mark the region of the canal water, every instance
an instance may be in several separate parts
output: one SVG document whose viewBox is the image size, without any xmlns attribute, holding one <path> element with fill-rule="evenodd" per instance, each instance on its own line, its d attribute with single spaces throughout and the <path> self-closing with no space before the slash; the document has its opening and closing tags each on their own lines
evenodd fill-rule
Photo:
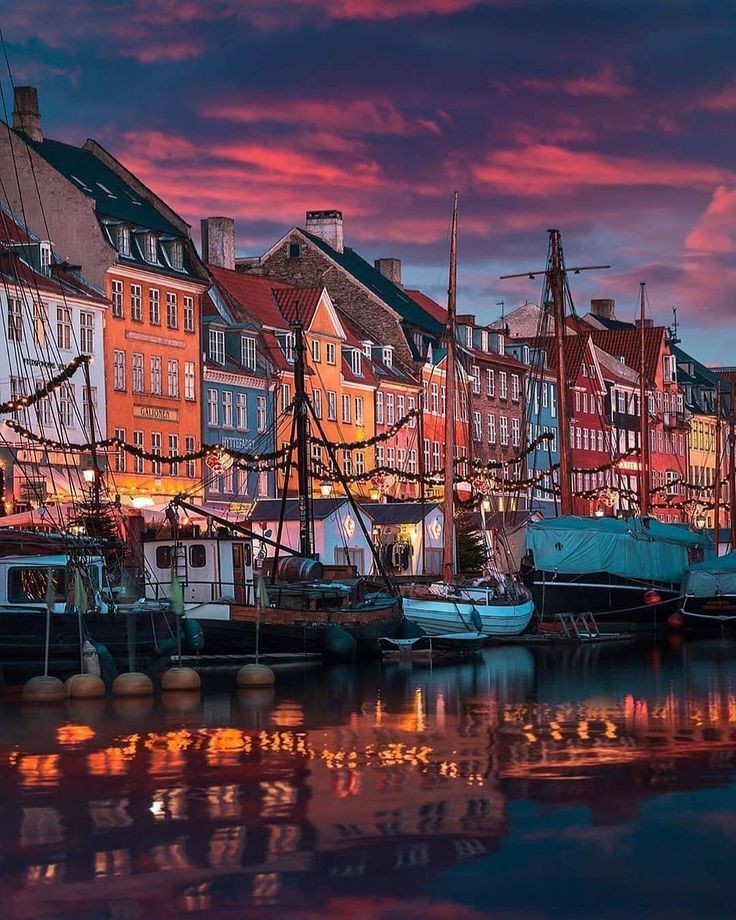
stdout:
<svg viewBox="0 0 736 920">
<path fill-rule="evenodd" d="M 735 916 L 731 878 L 736 858 L 736 641 L 671 637 L 654 644 L 542 649 L 490 648 L 473 663 L 450 665 L 375 662 L 361 667 L 299 667 L 280 672 L 275 691 L 233 692 L 227 685 L 162 699 L 88 702 L 43 709 L 0 701 L 0 905 L 4 918 L 96 918 L 243 917 L 459 920 L 486 917 L 702 918 Z"/>
</svg>

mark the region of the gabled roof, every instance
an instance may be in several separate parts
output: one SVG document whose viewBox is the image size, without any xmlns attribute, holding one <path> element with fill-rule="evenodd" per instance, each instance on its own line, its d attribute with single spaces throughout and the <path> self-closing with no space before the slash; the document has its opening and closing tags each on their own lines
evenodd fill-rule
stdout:
<svg viewBox="0 0 736 920">
<path fill-rule="evenodd" d="M 362 510 L 376 523 L 381 525 L 402 524 L 415 524 L 420 522 L 439 507 L 438 503 L 428 502 L 390 502 L 386 503 L 367 503 L 361 505 Z"/>
<path fill-rule="evenodd" d="M 626 328 L 612 329 L 605 331 L 591 331 L 594 344 L 615 357 L 623 358 L 625 364 L 634 370 L 639 371 L 641 364 L 641 332 L 639 328 L 630 326 Z M 666 329 L 661 326 L 653 326 L 644 328 L 644 369 L 647 382 L 651 383 L 655 381 L 659 365 L 659 359 L 665 348 L 666 338 Z"/>
<path fill-rule="evenodd" d="M 511 338 L 528 338 L 540 335 L 540 322 L 543 312 L 537 304 L 526 303 L 521 305 L 500 319 L 490 324 L 489 328 L 497 332 L 503 332 Z M 550 314 L 546 314 L 547 318 L 547 324 L 544 333 L 550 335 L 554 333 L 554 319 Z"/>
<path fill-rule="evenodd" d="M 568 385 L 573 386 L 576 382 L 583 362 L 591 340 L 591 335 L 567 335 L 564 339 L 565 361 L 568 381 Z M 516 341 L 522 341 L 531 347 L 540 350 L 545 350 L 547 358 L 547 366 L 552 372 L 557 370 L 557 350 L 555 346 L 555 339 L 552 335 L 542 337 L 519 337 Z"/>
<path fill-rule="evenodd" d="M 255 317 L 262 325 L 272 329 L 289 330 L 290 325 L 281 312 L 274 292 L 278 289 L 291 289 L 292 286 L 259 276 L 228 269 L 208 263 L 207 268 L 222 294 L 227 300 L 234 317 L 239 321 L 249 320 Z"/>
<path fill-rule="evenodd" d="M 312 515 L 315 520 L 324 520 L 334 513 L 350 509 L 347 498 L 342 497 L 334 498 L 316 498 L 312 500 Z M 249 520 L 267 522 L 279 520 L 282 503 L 281 499 L 265 499 L 256 502 L 249 516 Z M 289 521 L 295 521 L 299 519 L 299 501 L 295 498 L 287 498 L 284 520 Z M 253 535 L 258 536 L 257 529 Z"/>
<path fill-rule="evenodd" d="M 604 379 L 623 386 L 637 386 L 639 381 L 639 376 L 638 372 L 630 368 L 617 357 L 612 355 L 595 345 L 593 347 Z"/>
<path fill-rule="evenodd" d="M 324 289 L 320 287 L 299 288 L 279 287 L 274 287 L 272 293 L 280 311 L 289 326 L 300 321 L 306 329 L 309 325 L 313 318 Z"/>
<path fill-rule="evenodd" d="M 444 326 L 447 321 L 447 309 L 418 289 L 406 289 L 405 287 L 404 292 L 437 321 Z"/>
</svg>

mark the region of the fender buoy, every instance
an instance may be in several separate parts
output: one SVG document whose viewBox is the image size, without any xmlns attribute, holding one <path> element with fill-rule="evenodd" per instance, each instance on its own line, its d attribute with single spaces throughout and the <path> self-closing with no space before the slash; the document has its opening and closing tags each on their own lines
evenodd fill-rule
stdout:
<svg viewBox="0 0 736 920">
<path fill-rule="evenodd" d="M 645 605 L 652 606 L 660 603 L 662 599 L 660 594 L 656 591 L 652 589 L 648 589 L 644 594 L 643 600 Z"/>
<path fill-rule="evenodd" d="M 667 622 L 667 626 L 672 629 L 678 630 L 683 628 L 685 624 L 685 618 L 681 612 L 675 612 L 669 616 Z"/>
<path fill-rule="evenodd" d="M 331 624 L 326 627 L 323 642 L 323 648 L 325 655 L 335 658 L 349 658 L 354 656 L 357 648 L 357 641 L 349 632 L 341 627 Z"/>
<path fill-rule="evenodd" d="M 92 642 L 87 639 L 83 642 L 82 649 L 82 673 L 100 678 L 102 676 L 100 658 L 97 650 Z"/>
<path fill-rule="evenodd" d="M 118 675 L 118 669 L 112 655 L 108 649 L 104 644 L 92 641 L 92 644 L 98 657 L 100 672 L 100 676 L 109 689 Z"/>
<path fill-rule="evenodd" d="M 197 655 L 203 648 L 205 643 L 203 631 L 199 622 L 195 619 L 184 618 L 182 622 L 184 636 L 188 649 Z"/>
</svg>

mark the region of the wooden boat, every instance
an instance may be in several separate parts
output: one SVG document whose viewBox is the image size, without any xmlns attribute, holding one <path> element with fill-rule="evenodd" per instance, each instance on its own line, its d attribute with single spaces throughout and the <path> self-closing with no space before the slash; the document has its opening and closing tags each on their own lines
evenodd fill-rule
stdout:
<svg viewBox="0 0 736 920">
<path fill-rule="evenodd" d="M 389 659 L 397 659 L 456 658 L 469 657 L 478 653 L 489 637 L 481 633 L 464 632 L 422 636 L 408 639 L 384 637 L 379 638 L 379 644 L 383 657 Z"/>
</svg>

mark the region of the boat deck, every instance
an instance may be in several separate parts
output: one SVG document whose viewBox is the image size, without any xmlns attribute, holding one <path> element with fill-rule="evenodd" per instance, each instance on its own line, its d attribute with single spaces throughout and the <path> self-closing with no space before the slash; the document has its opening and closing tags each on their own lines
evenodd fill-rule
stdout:
<svg viewBox="0 0 736 920">
<path fill-rule="evenodd" d="M 364 625 L 377 624 L 394 619 L 399 620 L 403 616 L 397 604 L 391 605 L 388 604 L 374 607 L 368 606 L 357 608 L 314 609 L 310 608 L 294 609 L 279 607 L 245 606 L 234 605 L 231 609 L 230 620 L 240 622 L 281 625 L 301 625 L 305 623 L 322 623 L 326 625 Z"/>
</svg>

